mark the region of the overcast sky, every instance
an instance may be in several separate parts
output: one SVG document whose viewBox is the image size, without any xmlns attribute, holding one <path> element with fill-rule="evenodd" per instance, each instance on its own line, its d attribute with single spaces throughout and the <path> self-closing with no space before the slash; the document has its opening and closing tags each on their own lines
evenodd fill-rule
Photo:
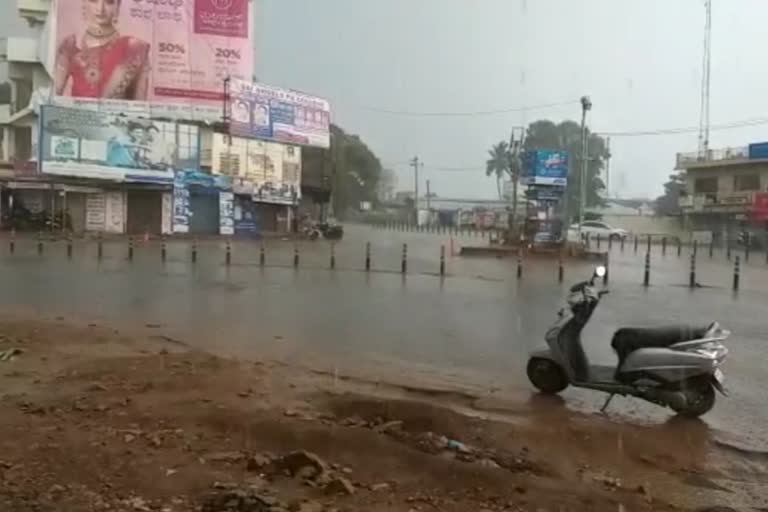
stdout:
<svg viewBox="0 0 768 512">
<path fill-rule="evenodd" d="M 589 124 L 598 132 L 698 126 L 704 27 L 704 1 L 696 0 L 258 0 L 257 74 L 262 81 L 324 95 L 332 101 L 335 121 L 347 130 L 361 135 L 386 164 L 398 170 L 401 188 L 413 188 L 412 171 L 403 163 L 417 153 L 427 166 L 424 173 L 439 196 L 494 196 L 496 185 L 482 174 L 487 148 L 509 135 L 510 127 L 541 118 L 578 120 L 581 112 L 576 100 L 583 94 L 591 95 L 594 105 Z M 711 110 L 713 124 L 768 116 L 768 75 L 762 67 L 767 41 L 768 2 L 763 0 L 714 0 Z M 676 152 L 697 150 L 697 133 L 670 136 L 613 138 L 613 191 L 623 196 L 657 196 L 673 167 Z M 371 107 L 402 111 L 483 111 L 559 102 L 573 99 L 573 105 L 518 113 L 470 117 L 412 117 L 381 114 L 365 109 Z M 711 146 L 742 145 L 752 141 L 768 140 L 768 125 L 712 132 Z M 476 167 L 476 172 L 446 172 L 434 167 Z"/>
<path fill-rule="evenodd" d="M 257 0 L 257 76 L 265 82 L 314 93 L 331 99 L 335 121 L 350 132 L 358 133 L 387 165 L 399 172 L 401 189 L 411 189 L 414 181 L 406 160 L 418 154 L 426 166 L 421 178 L 431 180 L 433 189 L 441 196 L 493 197 L 496 184 L 482 173 L 488 147 L 509 136 L 510 128 L 541 118 L 579 120 L 578 97 L 590 94 L 594 104 L 589 123 L 595 131 L 626 131 L 698 126 L 704 17 L 702 0 Z M 713 125 L 768 116 L 768 75 L 762 67 L 767 40 L 768 2 L 764 0 L 714 0 L 711 112 Z M 612 190 L 623 196 L 657 196 L 674 164 L 675 152 L 696 150 L 698 133 L 649 137 L 613 137 Z M 486 111 L 563 102 L 573 101 L 567 106 L 488 116 L 458 117 L 401 116 L 376 113 L 369 108 L 424 112 Z M 734 146 L 768 139 L 768 125 L 712 132 L 711 147 Z M 24 23 L 10 15 L 16 2 L 1 0 L 0 32 L 23 33 Z M 477 169 L 466 172 L 440 171 L 445 167 Z"/>
</svg>

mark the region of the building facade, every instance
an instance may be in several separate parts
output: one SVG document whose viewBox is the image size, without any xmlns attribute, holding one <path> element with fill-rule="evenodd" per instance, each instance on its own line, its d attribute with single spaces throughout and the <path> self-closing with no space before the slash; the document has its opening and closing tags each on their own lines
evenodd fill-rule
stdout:
<svg viewBox="0 0 768 512">
<path fill-rule="evenodd" d="M 684 172 L 685 186 L 679 202 L 688 231 L 710 231 L 715 241 L 735 240 L 745 230 L 753 233 L 765 231 L 768 219 L 762 207 L 768 188 L 768 144 L 759 143 L 746 146 L 711 150 L 705 153 L 681 153 L 677 155 L 676 169 Z"/>
</svg>

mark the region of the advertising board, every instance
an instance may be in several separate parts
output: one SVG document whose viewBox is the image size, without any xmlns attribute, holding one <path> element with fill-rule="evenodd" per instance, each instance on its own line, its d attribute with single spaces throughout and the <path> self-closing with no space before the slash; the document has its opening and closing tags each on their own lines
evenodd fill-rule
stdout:
<svg viewBox="0 0 768 512">
<path fill-rule="evenodd" d="M 42 173 L 120 181 L 166 183 L 173 182 L 175 169 L 195 169 L 199 167 L 199 131 L 196 126 L 171 122 L 161 122 L 121 116 L 108 113 L 46 105 L 41 110 L 41 131 L 40 162 Z"/>
<path fill-rule="evenodd" d="M 267 203 L 291 205 L 295 204 L 301 197 L 301 147 L 236 137 L 229 137 L 222 134 L 214 134 L 212 145 L 212 173 L 216 175 L 225 175 L 233 178 L 233 189 L 235 193 L 250 193 L 254 201 Z"/>
<path fill-rule="evenodd" d="M 250 0 L 55 0 L 52 7 L 56 30 L 51 31 L 55 50 L 54 91 L 58 104 L 148 116 L 190 119 L 220 120 L 223 112 L 224 81 L 228 76 L 249 80 L 253 73 L 253 32 Z"/>
<path fill-rule="evenodd" d="M 525 153 L 523 159 L 523 172 L 522 183 L 529 185 L 549 185 L 564 186 L 567 184 L 568 172 L 568 153 L 565 151 L 549 150 L 533 150 Z"/>
<path fill-rule="evenodd" d="M 257 138 L 292 144 L 325 148 L 330 147 L 330 106 L 328 101 L 311 95 L 258 83 L 254 83 L 233 79 L 230 85 L 228 106 L 230 125 L 230 134 L 248 138 Z"/>
</svg>

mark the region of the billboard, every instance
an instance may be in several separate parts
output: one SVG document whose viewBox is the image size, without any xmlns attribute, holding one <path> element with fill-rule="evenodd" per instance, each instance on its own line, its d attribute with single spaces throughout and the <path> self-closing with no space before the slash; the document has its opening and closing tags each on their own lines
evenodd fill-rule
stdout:
<svg viewBox="0 0 768 512">
<path fill-rule="evenodd" d="M 230 134 L 248 138 L 258 138 L 298 145 L 326 148 L 330 147 L 330 106 L 328 101 L 311 95 L 258 83 L 253 83 L 233 79 L 230 84 L 228 105 L 230 126 Z"/>
<path fill-rule="evenodd" d="M 44 105 L 41 110 L 40 151 L 39 159 L 42 173 L 118 181 L 172 183 L 175 169 L 199 169 L 199 129 L 194 125 L 171 122 L 161 122 L 122 116 L 101 112 Z"/>
<path fill-rule="evenodd" d="M 55 52 L 54 89 L 57 104 L 147 116 L 209 120 L 220 120 L 223 112 L 224 81 L 228 76 L 250 80 L 253 72 L 253 32 L 250 0 L 54 0 L 55 29 L 52 33 Z"/>
<path fill-rule="evenodd" d="M 548 185 L 565 186 L 567 183 L 568 171 L 568 152 L 555 150 L 534 150 L 525 152 L 523 159 L 523 172 L 522 183 L 529 185 Z"/>
<path fill-rule="evenodd" d="M 212 173 L 230 176 L 233 181 L 232 188 L 235 193 L 251 195 L 254 201 L 267 203 L 291 205 L 295 204 L 301 197 L 301 148 L 297 146 L 287 145 L 252 139 L 232 137 L 217 133 L 213 135 L 212 148 Z"/>
</svg>

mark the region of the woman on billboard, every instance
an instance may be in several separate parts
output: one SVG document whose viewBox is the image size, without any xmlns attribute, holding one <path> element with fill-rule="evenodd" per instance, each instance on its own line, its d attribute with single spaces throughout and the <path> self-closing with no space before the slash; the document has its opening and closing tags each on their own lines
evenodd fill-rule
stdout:
<svg viewBox="0 0 768 512">
<path fill-rule="evenodd" d="M 118 22 L 120 14 L 121 0 L 81 0 L 86 29 L 78 42 L 77 34 L 71 34 L 65 37 L 58 47 L 54 80 L 56 95 L 64 95 L 68 89 L 72 97 L 79 97 L 132 100 L 147 100 L 148 94 L 150 69 L 149 52 L 151 47 L 148 43 L 136 38 L 119 34 Z"/>
</svg>

